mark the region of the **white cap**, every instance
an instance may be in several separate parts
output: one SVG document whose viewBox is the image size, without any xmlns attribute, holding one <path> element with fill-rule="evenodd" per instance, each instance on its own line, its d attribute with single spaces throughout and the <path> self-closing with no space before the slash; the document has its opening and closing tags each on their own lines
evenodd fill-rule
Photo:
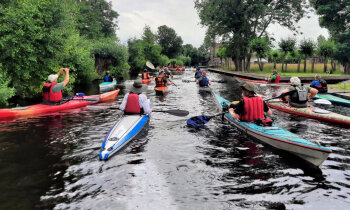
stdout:
<svg viewBox="0 0 350 210">
<path fill-rule="evenodd" d="M 52 74 L 48 76 L 48 81 L 51 82 L 55 81 L 58 77 L 58 75 L 56 74 Z"/>
<path fill-rule="evenodd" d="M 291 76 L 290 81 L 292 84 L 293 85 L 297 85 L 297 86 L 301 85 L 301 82 L 299 78 L 297 77 L 292 77 Z"/>
</svg>

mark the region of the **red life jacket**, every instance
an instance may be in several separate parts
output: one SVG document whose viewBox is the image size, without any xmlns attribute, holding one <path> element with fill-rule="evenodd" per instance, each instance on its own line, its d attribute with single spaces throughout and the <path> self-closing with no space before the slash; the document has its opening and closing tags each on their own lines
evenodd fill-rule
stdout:
<svg viewBox="0 0 350 210">
<path fill-rule="evenodd" d="M 156 87 L 166 87 L 166 85 L 163 80 L 163 77 L 157 77 L 156 80 Z"/>
<path fill-rule="evenodd" d="M 139 103 L 139 95 L 135 93 L 129 93 L 127 100 L 127 102 L 124 112 L 132 114 L 139 114 L 141 113 L 141 109 Z"/>
<path fill-rule="evenodd" d="M 54 93 L 53 91 L 53 87 L 58 83 L 46 83 L 43 85 L 42 92 L 43 100 L 51 102 L 58 102 L 62 100 L 62 91 L 57 92 L 59 93 Z"/>
<path fill-rule="evenodd" d="M 244 110 L 243 114 L 240 115 L 240 121 L 244 121 L 253 122 L 257 119 L 264 119 L 264 106 L 262 98 L 261 98 L 257 96 L 255 97 L 243 97 L 244 103 Z"/>
<path fill-rule="evenodd" d="M 275 80 L 274 83 L 279 83 L 280 81 L 280 75 L 277 75 Z"/>
<path fill-rule="evenodd" d="M 142 75 L 142 79 L 149 79 L 150 78 L 147 72 L 144 72 Z"/>
</svg>

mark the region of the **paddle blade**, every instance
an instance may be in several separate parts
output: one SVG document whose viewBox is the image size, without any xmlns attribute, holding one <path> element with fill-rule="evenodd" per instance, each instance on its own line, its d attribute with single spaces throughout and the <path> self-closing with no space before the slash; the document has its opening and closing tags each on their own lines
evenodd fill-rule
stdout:
<svg viewBox="0 0 350 210">
<path fill-rule="evenodd" d="M 156 110 L 153 112 L 162 112 L 177 116 L 186 116 L 190 113 L 186 110 Z"/>
<path fill-rule="evenodd" d="M 319 99 L 312 101 L 316 104 L 328 105 L 332 105 L 332 104 L 329 100 L 323 99 Z"/>
<path fill-rule="evenodd" d="M 211 118 L 211 116 L 207 116 L 204 115 L 200 116 L 193 117 L 187 120 L 187 125 L 190 126 L 197 127 L 202 126 L 208 122 Z"/>
<path fill-rule="evenodd" d="M 154 65 L 149 61 L 147 61 L 146 64 L 146 66 L 153 70 L 155 69 Z"/>
<path fill-rule="evenodd" d="M 76 100 L 84 100 L 89 102 L 90 103 L 96 103 L 100 102 L 100 98 L 98 97 L 94 98 L 87 98 L 81 99 L 77 98 L 79 99 L 73 99 Z"/>
</svg>

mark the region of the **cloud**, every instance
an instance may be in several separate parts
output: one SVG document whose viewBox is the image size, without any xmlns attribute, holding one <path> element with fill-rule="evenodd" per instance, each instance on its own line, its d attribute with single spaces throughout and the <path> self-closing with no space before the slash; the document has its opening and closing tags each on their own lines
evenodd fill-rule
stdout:
<svg viewBox="0 0 350 210">
<path fill-rule="evenodd" d="M 196 47 L 198 47 L 203 43 L 206 29 L 199 24 L 200 20 L 196 8 L 195 10 L 193 0 L 112 0 L 112 8 L 119 13 L 117 34 L 123 44 L 125 44 L 129 38 L 135 37 L 140 38 L 143 32 L 144 25 L 149 25 L 153 32 L 157 32 L 157 28 L 162 25 L 166 25 L 174 29 L 178 35 L 182 37 L 184 44 L 191 44 Z M 318 16 L 315 14 L 310 14 L 310 18 L 304 18 L 298 23 L 299 29 L 304 34 L 299 34 L 296 36 L 299 42 L 303 38 L 316 40 L 319 35 L 323 34 L 326 38 L 329 37 L 327 30 L 320 27 L 318 21 Z M 279 42 L 281 38 L 294 37 L 293 32 L 276 24 L 277 25 L 270 25 L 267 31 L 276 39 L 275 46 Z"/>
</svg>

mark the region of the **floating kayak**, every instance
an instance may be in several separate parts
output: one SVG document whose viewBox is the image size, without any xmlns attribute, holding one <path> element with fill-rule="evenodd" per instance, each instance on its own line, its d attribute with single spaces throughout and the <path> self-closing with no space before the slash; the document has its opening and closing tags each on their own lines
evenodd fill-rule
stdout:
<svg viewBox="0 0 350 210">
<path fill-rule="evenodd" d="M 325 99 L 330 101 L 331 103 L 345 106 L 350 106 L 350 100 L 349 100 L 339 97 L 329 94 L 325 93 L 319 93 L 314 96 L 315 99 Z"/>
<path fill-rule="evenodd" d="M 137 114 L 135 115 L 123 115 L 114 125 L 110 130 L 106 136 L 103 142 L 100 150 L 99 155 L 100 160 L 106 160 L 119 150 L 125 146 L 129 142 L 146 126 L 150 118 L 150 115 L 141 115 Z"/>
<path fill-rule="evenodd" d="M 282 99 L 276 99 L 268 101 L 265 103 L 270 107 L 289 113 L 298 115 L 306 117 L 320 120 L 343 125 L 349 128 L 350 124 L 350 117 L 342 115 L 326 110 L 314 107 L 310 105 L 308 107 L 304 108 L 297 108 L 293 107 L 286 103 L 283 103 Z"/>
<path fill-rule="evenodd" d="M 167 92 L 168 88 L 169 87 L 155 87 L 154 90 L 159 93 L 163 93 Z"/>
<path fill-rule="evenodd" d="M 104 92 L 112 90 L 116 88 L 117 81 L 115 80 L 111 81 L 113 82 L 104 82 L 99 84 L 100 92 Z"/>
<path fill-rule="evenodd" d="M 77 97 L 73 97 L 72 100 L 60 105 L 48 105 L 40 104 L 23 107 L 19 107 L 7 109 L 0 109 L 0 119 L 3 118 L 15 118 L 25 116 L 40 114 L 70 109 L 82 107 L 92 104 L 96 104 L 97 103 L 111 100 L 115 100 L 120 90 L 119 89 L 114 91 L 113 91 L 102 94 L 90 96 Z"/>
<path fill-rule="evenodd" d="M 282 82 L 276 83 L 269 83 L 265 80 L 256 80 L 248 79 L 240 77 L 235 76 L 233 76 L 239 80 L 246 81 L 246 82 L 250 82 L 254 83 L 267 85 L 272 86 L 284 86 L 291 85 L 291 83 Z"/>
<path fill-rule="evenodd" d="M 271 126 L 260 126 L 250 122 L 243 122 L 233 119 L 229 113 L 225 113 L 225 118 L 235 126 L 246 134 L 274 147 L 288 152 L 293 154 L 301 158 L 314 165 L 318 166 L 322 164 L 327 158 L 332 151 L 331 149 L 326 147 L 320 146 L 314 143 L 302 138 L 297 135 L 290 132 L 282 128 L 275 124 Z M 215 93 L 213 93 L 216 99 L 218 106 L 219 110 L 222 111 L 222 105 L 225 101 L 225 103 L 230 104 L 230 102 Z"/>
<path fill-rule="evenodd" d="M 143 79 L 142 82 L 142 84 L 148 84 L 153 80 L 149 79 Z"/>
</svg>

